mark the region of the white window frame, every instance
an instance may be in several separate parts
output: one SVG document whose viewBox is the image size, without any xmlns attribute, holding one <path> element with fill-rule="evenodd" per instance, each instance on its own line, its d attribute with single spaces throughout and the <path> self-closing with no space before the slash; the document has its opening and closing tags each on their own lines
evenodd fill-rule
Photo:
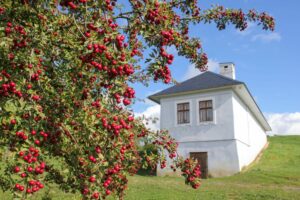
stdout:
<svg viewBox="0 0 300 200">
<path fill-rule="evenodd" d="M 192 121 L 192 101 L 190 100 L 178 100 L 180 101 L 175 101 L 174 106 L 175 110 L 174 108 L 175 114 L 174 113 L 175 118 L 175 126 L 184 126 L 191 125 Z M 181 103 L 189 103 L 189 116 L 190 118 L 189 123 L 178 124 L 177 108 L 177 105 Z"/>
<path fill-rule="evenodd" d="M 197 125 L 205 125 L 214 124 L 218 123 L 216 121 L 216 114 L 215 99 L 214 97 L 204 97 L 202 98 L 198 98 L 197 101 Z M 199 111 L 200 109 L 199 102 L 202 101 L 207 101 L 210 100 L 212 101 L 213 119 L 213 121 L 208 121 L 200 122 L 200 115 Z"/>
</svg>

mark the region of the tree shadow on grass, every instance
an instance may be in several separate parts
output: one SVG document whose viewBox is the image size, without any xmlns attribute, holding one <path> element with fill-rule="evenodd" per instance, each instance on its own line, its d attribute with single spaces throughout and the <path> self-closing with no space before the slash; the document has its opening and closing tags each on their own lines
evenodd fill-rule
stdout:
<svg viewBox="0 0 300 200">
<path fill-rule="evenodd" d="M 156 169 L 152 169 L 151 168 L 147 169 L 140 169 L 137 173 L 137 175 L 144 176 L 156 176 Z"/>
</svg>

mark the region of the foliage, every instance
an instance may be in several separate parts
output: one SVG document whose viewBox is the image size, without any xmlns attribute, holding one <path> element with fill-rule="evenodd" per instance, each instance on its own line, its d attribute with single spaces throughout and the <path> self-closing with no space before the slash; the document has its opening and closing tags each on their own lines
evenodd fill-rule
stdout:
<svg viewBox="0 0 300 200">
<path fill-rule="evenodd" d="M 94 0 L 2 0 L 0 4 L 0 109 L 0 144 L 0 148 L 5 166 L 3 189 L 9 189 L 14 192 L 15 198 L 26 199 L 44 188 L 45 184 L 53 182 L 60 185 L 61 190 L 72 192 L 81 191 L 84 198 L 102 199 L 112 194 L 122 199 L 128 183 L 127 175 L 136 173 L 141 165 L 137 149 L 137 141 L 143 138 L 150 140 L 160 152 L 159 156 L 151 157 L 147 161 L 152 165 L 160 162 L 162 167 L 166 166 L 166 151 L 171 159 L 176 158 L 176 142 L 164 131 L 155 133 L 147 130 L 139 119 L 135 119 L 129 106 L 135 100 L 135 90 L 128 84 L 138 82 L 146 83 L 151 79 L 168 83 L 173 79 L 168 67 L 175 57 L 167 52 L 167 47 L 174 45 L 178 51 L 178 54 L 187 58 L 201 70 L 206 70 L 207 56 L 202 50 L 200 40 L 188 37 L 188 27 L 189 23 L 216 22 L 218 29 L 224 29 L 227 23 L 231 23 L 241 30 L 245 29 L 248 21 L 256 21 L 262 24 L 264 29 L 274 29 L 273 18 L 264 13 L 260 14 L 252 11 L 245 15 L 241 10 L 228 9 L 218 6 L 201 12 L 195 0 L 183 0 L 161 1 L 153 0 L 128 0 L 129 6 L 124 8 L 115 0 L 98 1 Z M 195 173 L 195 177 L 186 181 L 193 186 L 199 183 L 199 173 Z M 191 160 L 191 165 L 184 165 L 182 159 L 177 159 L 178 166 L 193 167 L 197 164 Z M 148 64 L 141 68 L 137 63 L 144 60 Z M 144 58 L 146 48 L 152 51 L 148 56 Z M 125 26 L 120 25 L 119 19 L 126 20 Z M 63 171 L 59 168 L 63 164 Z"/>
</svg>

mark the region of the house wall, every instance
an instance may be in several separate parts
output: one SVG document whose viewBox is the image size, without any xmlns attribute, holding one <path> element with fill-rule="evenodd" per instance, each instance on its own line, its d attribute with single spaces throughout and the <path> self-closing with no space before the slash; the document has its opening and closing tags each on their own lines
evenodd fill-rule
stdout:
<svg viewBox="0 0 300 200">
<path fill-rule="evenodd" d="M 209 176 L 215 177 L 219 177 L 232 175 L 239 172 L 239 165 L 238 161 L 237 152 L 236 141 L 232 139 L 232 140 L 221 141 L 199 142 L 189 142 L 179 143 L 178 151 L 179 155 L 180 155 L 186 158 L 190 156 L 190 152 L 207 152 L 208 158 L 208 172 Z M 167 166 L 165 169 L 161 169 L 158 165 L 157 172 L 157 176 L 166 175 L 174 175 L 179 173 L 178 171 L 174 173 L 170 167 L 171 163 L 170 159 L 168 159 Z"/>
<path fill-rule="evenodd" d="M 214 177 L 230 175 L 239 172 L 239 163 L 236 148 L 236 142 L 234 138 L 233 109 L 233 90 L 221 90 L 223 91 L 208 92 L 204 93 L 172 97 L 161 99 L 161 115 L 160 117 L 161 129 L 167 129 L 179 144 L 178 151 L 179 155 L 186 157 L 189 157 L 189 152 L 208 152 L 208 173 Z M 214 118 L 215 116 L 214 123 L 198 123 L 199 120 L 198 115 L 198 100 L 213 99 Z M 176 117 L 177 113 L 176 104 L 180 102 L 190 102 L 190 115 L 191 122 L 187 125 L 177 125 L 177 119 Z M 160 175 L 173 174 L 171 168 L 168 166 L 172 163 L 168 160 L 166 169 L 162 170 L 158 167 L 157 174 Z"/>
<path fill-rule="evenodd" d="M 161 105 L 160 124 L 161 129 L 167 129 L 171 134 L 178 142 L 199 141 L 205 141 L 224 140 L 233 139 L 234 135 L 232 99 L 233 92 L 230 90 L 223 90 L 223 91 L 195 94 L 173 97 L 161 99 Z M 199 119 L 198 102 L 200 100 L 204 100 L 213 98 L 213 103 L 214 115 L 215 119 L 213 123 L 198 123 Z M 190 102 L 190 118 L 191 122 L 187 125 L 177 125 L 177 113 L 176 104 L 179 102 L 186 102 Z"/>
<path fill-rule="evenodd" d="M 233 97 L 233 101 L 234 129 L 235 136 L 234 137 L 237 141 L 237 147 L 239 162 L 240 169 L 250 164 L 254 160 L 265 145 L 267 141 L 267 137 L 265 132 L 259 123 L 248 108 L 234 92 Z"/>
</svg>

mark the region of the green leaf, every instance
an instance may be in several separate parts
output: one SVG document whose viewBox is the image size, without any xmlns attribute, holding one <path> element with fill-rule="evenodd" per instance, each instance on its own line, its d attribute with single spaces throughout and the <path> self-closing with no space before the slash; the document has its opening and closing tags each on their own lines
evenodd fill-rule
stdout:
<svg viewBox="0 0 300 200">
<path fill-rule="evenodd" d="M 5 104 L 3 108 L 5 111 L 13 113 L 16 113 L 17 109 L 17 108 L 13 102 L 13 100 L 8 100 Z"/>
</svg>

